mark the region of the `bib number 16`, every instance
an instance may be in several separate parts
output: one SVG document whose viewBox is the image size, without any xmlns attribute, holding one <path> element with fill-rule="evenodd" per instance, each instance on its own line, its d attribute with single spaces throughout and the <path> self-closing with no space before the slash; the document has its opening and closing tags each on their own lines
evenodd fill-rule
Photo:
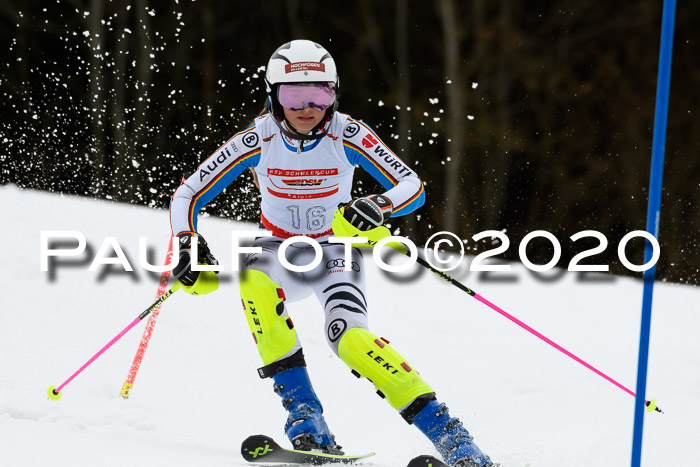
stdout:
<svg viewBox="0 0 700 467">
<path fill-rule="evenodd" d="M 311 231 L 317 231 L 322 229 L 326 224 L 326 208 L 322 206 L 314 206 L 307 209 L 305 213 L 306 224 L 306 228 Z M 285 208 L 290 212 L 292 226 L 296 229 L 300 229 L 302 220 L 301 215 L 301 210 L 299 205 L 289 205 Z"/>
</svg>

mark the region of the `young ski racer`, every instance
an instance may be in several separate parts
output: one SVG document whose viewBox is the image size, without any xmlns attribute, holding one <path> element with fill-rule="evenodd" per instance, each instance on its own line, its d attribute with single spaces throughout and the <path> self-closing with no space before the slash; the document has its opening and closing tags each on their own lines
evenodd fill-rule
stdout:
<svg viewBox="0 0 700 467">
<path fill-rule="evenodd" d="M 254 241 L 261 252 L 248 255 L 240 274 L 240 293 L 247 320 L 264 365 L 258 371 L 261 378 L 272 378 L 274 388 L 288 414 L 285 431 L 295 449 L 343 454 L 323 418 L 323 408 L 312 387 L 300 342 L 285 304 L 314 293 L 324 311 L 327 343 L 356 376 L 370 379 L 379 393 L 408 422 L 423 432 L 450 466 L 493 466 L 460 422 L 437 399 L 433 389 L 388 342 L 369 331 L 362 250 L 353 246 L 351 264 L 346 268 L 344 244 L 328 242 L 330 236 L 372 236 L 388 230 L 377 229 L 389 218 L 409 214 L 424 204 L 424 187 L 418 176 L 385 145 L 368 125 L 337 111 L 339 82 L 334 61 L 325 48 L 308 40 L 296 40 L 280 46 L 271 56 L 266 71 L 267 113 L 257 118 L 252 126 L 240 132 L 209 156 L 175 192 L 170 208 L 172 232 L 179 238 L 180 258 L 174 272 L 186 292 L 197 295 L 213 291 L 219 286 L 214 272 L 191 271 L 190 244 L 197 242 L 199 264 L 217 264 L 206 241 L 197 231 L 197 213 L 246 169 L 253 169 L 261 191 L 261 227 L 273 234 Z M 312 271 L 296 272 L 282 265 L 277 254 L 282 241 L 295 235 L 313 238 L 321 245 L 322 261 Z M 387 191 L 353 200 L 351 194 L 354 169 L 358 165 L 370 173 Z M 285 251 L 288 262 L 296 266 L 309 265 L 317 254 L 309 243 L 295 242 Z"/>
</svg>

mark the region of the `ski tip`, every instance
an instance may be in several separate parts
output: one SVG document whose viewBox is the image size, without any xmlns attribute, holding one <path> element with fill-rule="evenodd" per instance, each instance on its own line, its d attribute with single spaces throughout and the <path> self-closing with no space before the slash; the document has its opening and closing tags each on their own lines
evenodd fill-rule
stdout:
<svg viewBox="0 0 700 467">
<path fill-rule="evenodd" d="M 646 412 L 649 413 L 653 411 L 656 411 L 663 414 L 664 413 L 656 404 L 656 399 L 651 399 L 650 401 L 646 401 L 645 403 L 646 407 Z"/>
<path fill-rule="evenodd" d="M 253 435 L 244 440 L 241 446 L 241 455 L 246 461 L 254 463 L 269 463 L 301 465 L 349 464 L 353 463 L 374 455 L 374 453 L 359 455 L 338 455 L 314 451 L 302 451 L 283 448 L 270 437 L 263 435 Z M 437 463 L 434 467 L 438 467 Z"/>
<path fill-rule="evenodd" d="M 61 398 L 62 394 L 62 392 L 60 391 L 56 391 L 56 387 L 54 386 L 50 386 L 47 390 L 47 395 L 50 400 L 57 401 Z"/>
<path fill-rule="evenodd" d="M 268 454 L 278 451 L 281 448 L 275 443 L 273 439 L 264 435 L 253 435 L 244 440 L 241 446 L 241 454 L 246 461 L 251 462 L 257 462 L 261 460 L 260 458 L 265 456 L 269 457 Z"/>
<path fill-rule="evenodd" d="M 407 467 L 448 467 L 447 465 L 438 459 L 433 456 L 425 455 L 420 456 L 416 457 L 410 461 Z"/>
</svg>

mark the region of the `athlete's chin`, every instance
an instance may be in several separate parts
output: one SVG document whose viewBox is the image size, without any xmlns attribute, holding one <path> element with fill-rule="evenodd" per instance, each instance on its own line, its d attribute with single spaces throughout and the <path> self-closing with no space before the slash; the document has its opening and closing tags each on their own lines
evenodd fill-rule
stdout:
<svg viewBox="0 0 700 467">
<path fill-rule="evenodd" d="M 317 122 L 313 119 L 308 120 L 304 119 L 296 119 L 296 123 L 295 128 L 301 132 L 306 134 L 307 133 L 308 133 L 315 127 L 318 122 Z"/>
</svg>

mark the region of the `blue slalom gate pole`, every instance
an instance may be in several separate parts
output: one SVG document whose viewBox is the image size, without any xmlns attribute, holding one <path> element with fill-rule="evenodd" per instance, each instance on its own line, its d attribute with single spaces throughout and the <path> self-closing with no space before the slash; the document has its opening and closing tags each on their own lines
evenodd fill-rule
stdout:
<svg viewBox="0 0 700 467">
<path fill-rule="evenodd" d="M 653 135 L 652 158 L 646 230 L 658 239 L 665 145 L 667 124 L 668 108 L 676 0 L 664 0 L 663 7 L 660 50 L 657 83 L 654 131 Z M 655 277 L 656 265 L 645 271 L 643 277 L 643 296 L 635 405 L 634 430 L 631 467 L 640 467 L 641 461 L 643 427 L 645 407 L 645 395 L 647 375 L 650 330 L 652 309 L 653 288 Z M 653 251 L 651 243 L 646 241 L 645 264 L 651 260 Z"/>
</svg>

